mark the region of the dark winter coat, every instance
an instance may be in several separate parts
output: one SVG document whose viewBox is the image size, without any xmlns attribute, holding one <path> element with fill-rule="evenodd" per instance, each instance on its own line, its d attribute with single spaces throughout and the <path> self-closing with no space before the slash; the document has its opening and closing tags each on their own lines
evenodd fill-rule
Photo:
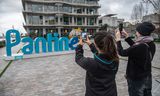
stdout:
<svg viewBox="0 0 160 96">
<path fill-rule="evenodd" d="M 104 54 L 97 54 L 96 56 L 97 51 L 94 45 L 95 44 L 91 44 L 90 46 L 91 50 L 94 54 L 94 58 L 88 58 L 84 57 L 83 52 L 84 54 L 83 46 L 79 45 L 77 46 L 76 51 L 76 58 L 75 56 L 76 63 L 86 70 L 86 82 L 85 80 L 86 88 L 86 92 L 85 96 L 117 96 L 117 91 L 115 79 L 118 68 L 119 62 L 112 61 L 108 61 Z"/>
<path fill-rule="evenodd" d="M 151 69 L 152 64 L 151 62 L 154 56 L 156 48 L 154 42 L 142 43 L 135 45 L 135 43 L 131 38 L 127 38 L 126 41 L 130 46 L 128 49 L 123 49 L 122 44 L 121 46 L 121 41 L 117 42 L 117 44 L 119 55 L 128 57 L 128 62 L 126 74 L 128 79 L 137 80 L 141 80 L 149 76 L 151 76 Z"/>
</svg>

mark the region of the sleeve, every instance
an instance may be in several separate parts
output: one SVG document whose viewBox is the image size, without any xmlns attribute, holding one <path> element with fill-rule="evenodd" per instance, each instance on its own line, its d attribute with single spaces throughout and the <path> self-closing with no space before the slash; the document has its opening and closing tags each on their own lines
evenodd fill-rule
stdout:
<svg viewBox="0 0 160 96">
<path fill-rule="evenodd" d="M 136 43 L 129 37 L 124 40 L 131 46 Z"/>
<path fill-rule="evenodd" d="M 122 56 L 128 57 L 130 55 L 135 55 L 133 54 L 134 52 L 135 51 L 136 51 L 135 47 L 130 47 L 127 49 L 123 49 L 121 42 L 122 41 L 118 41 L 117 43 L 117 47 L 119 55 Z"/>
<path fill-rule="evenodd" d="M 93 44 L 89 45 L 90 49 L 91 49 L 92 53 L 98 53 L 98 52 L 94 44 L 92 43 Z"/>
<path fill-rule="evenodd" d="M 78 45 L 76 49 L 76 54 L 75 59 L 76 63 L 84 69 L 87 70 L 94 70 L 95 67 L 94 64 L 90 63 L 90 59 L 92 58 L 88 58 L 84 57 L 83 52 L 84 54 L 83 46 L 82 45 Z"/>
</svg>

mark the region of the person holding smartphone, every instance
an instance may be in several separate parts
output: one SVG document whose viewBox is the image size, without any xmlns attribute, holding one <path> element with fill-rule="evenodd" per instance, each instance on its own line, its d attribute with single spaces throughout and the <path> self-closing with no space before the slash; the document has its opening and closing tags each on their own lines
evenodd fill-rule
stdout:
<svg viewBox="0 0 160 96">
<path fill-rule="evenodd" d="M 88 35 L 86 41 L 82 40 L 82 38 L 80 38 L 79 43 L 76 49 L 76 54 L 75 59 L 76 63 L 84 69 L 86 70 L 86 82 L 85 80 L 86 87 L 86 91 L 85 96 L 117 96 L 117 90 L 115 78 L 118 70 L 119 60 L 117 51 L 116 47 L 116 43 L 114 38 L 110 33 L 104 32 L 98 32 L 97 34 L 96 32 L 94 39 L 94 43 L 91 43 L 91 42 L 88 37 Z M 91 50 L 93 54 L 94 58 L 90 58 L 84 57 L 84 52 L 83 47 L 84 43 L 87 43 Z"/>
<path fill-rule="evenodd" d="M 156 50 L 156 46 L 155 46 L 153 37 L 151 37 L 151 33 L 155 30 L 155 26 L 152 23 L 146 22 L 139 24 L 137 28 L 136 29 L 137 32 L 136 33 L 137 38 L 136 41 L 134 41 L 129 37 L 128 33 L 123 30 L 121 35 L 120 30 L 116 30 L 115 36 L 116 38 L 118 50 L 119 55 L 123 56 L 128 57 L 128 63 L 126 72 L 126 76 L 128 84 L 128 86 L 129 96 L 152 96 L 152 91 L 151 93 L 152 87 L 152 76 L 151 71 L 152 67 L 152 61 Z M 129 48 L 125 49 L 123 49 L 121 42 L 121 37 L 122 33 L 124 35 L 126 39 L 125 40 L 130 46 Z"/>
</svg>

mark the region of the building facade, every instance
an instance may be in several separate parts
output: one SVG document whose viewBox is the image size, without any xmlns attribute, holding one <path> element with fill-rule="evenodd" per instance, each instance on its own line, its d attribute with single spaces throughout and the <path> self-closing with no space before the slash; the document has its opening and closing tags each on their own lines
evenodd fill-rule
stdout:
<svg viewBox="0 0 160 96">
<path fill-rule="evenodd" d="M 99 18 L 99 22 L 100 30 L 106 30 L 108 32 L 114 32 L 115 29 L 118 28 L 119 24 L 125 21 L 123 20 L 125 19 L 120 19 L 117 17 L 114 16 L 117 14 L 109 14 L 107 15 L 106 15 L 102 17 Z"/>
<path fill-rule="evenodd" d="M 144 16 L 143 17 L 142 23 L 143 22 L 149 22 L 153 23 L 156 27 L 157 28 L 159 28 L 160 26 L 160 14 L 156 13 L 155 14 L 151 14 Z"/>
<path fill-rule="evenodd" d="M 38 36 L 43 36 L 49 33 L 53 33 L 56 32 L 61 36 L 65 35 L 72 31 L 74 29 L 81 28 L 81 30 L 89 32 L 91 35 L 98 31 L 99 27 L 98 23 L 98 19 L 99 13 L 98 15 L 98 10 L 100 7 L 100 5 L 98 3 L 99 0 L 22 0 L 23 8 L 23 13 L 25 20 L 25 22 L 24 27 L 29 34 L 35 33 Z"/>
<path fill-rule="evenodd" d="M 109 14 L 104 16 L 100 18 L 99 19 L 99 24 L 102 26 L 106 24 L 111 27 L 115 27 L 119 26 L 119 23 L 124 22 L 124 19 L 120 19 L 117 17 L 112 17 L 116 14 L 111 15 L 113 14 Z"/>
</svg>

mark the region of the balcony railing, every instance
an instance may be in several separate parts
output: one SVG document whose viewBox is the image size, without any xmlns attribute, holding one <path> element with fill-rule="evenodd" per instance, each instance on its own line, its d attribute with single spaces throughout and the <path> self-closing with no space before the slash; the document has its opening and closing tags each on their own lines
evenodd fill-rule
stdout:
<svg viewBox="0 0 160 96">
<path fill-rule="evenodd" d="M 97 2 L 95 1 L 83 1 L 79 0 L 75 1 L 71 0 L 22 0 L 24 1 L 28 1 L 39 2 L 46 3 L 44 2 L 49 3 L 56 2 L 65 3 L 78 5 L 82 5 L 93 6 L 101 6 L 98 4 L 98 0 Z"/>
<path fill-rule="evenodd" d="M 62 14 L 73 15 L 77 16 L 76 15 L 84 16 L 82 15 L 87 16 L 98 16 L 100 14 L 96 13 L 87 13 L 89 14 L 85 13 L 77 13 L 75 12 L 71 13 L 64 11 L 59 12 L 61 11 L 55 11 L 51 12 L 47 11 L 48 12 L 44 11 L 46 12 L 38 11 L 34 12 L 36 11 L 27 11 L 23 10 L 24 13 L 29 13 L 42 14 L 47 14 L 45 15 L 50 14 Z"/>
<path fill-rule="evenodd" d="M 58 24 L 49 25 L 45 24 L 47 25 L 35 24 L 27 24 L 23 26 L 26 27 L 54 27 L 52 26 L 57 27 L 94 27 L 92 28 L 97 27 L 99 27 L 99 25 L 85 25 L 81 24 L 83 25 L 74 24 L 66 25 L 62 23 L 60 25 Z"/>
</svg>

